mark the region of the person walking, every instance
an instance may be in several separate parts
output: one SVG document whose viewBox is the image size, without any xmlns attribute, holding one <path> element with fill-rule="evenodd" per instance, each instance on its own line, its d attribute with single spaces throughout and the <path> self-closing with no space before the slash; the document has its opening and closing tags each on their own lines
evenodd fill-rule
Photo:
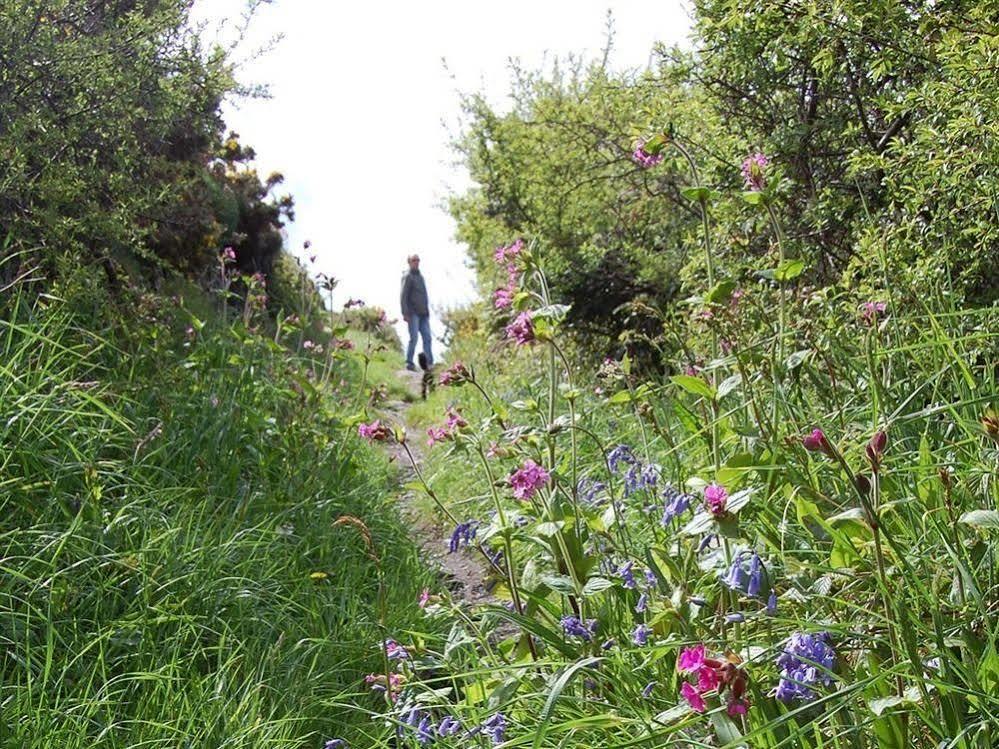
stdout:
<svg viewBox="0 0 999 749">
<path fill-rule="evenodd" d="M 434 364 L 431 347 L 431 332 L 429 322 L 429 303 L 425 281 L 419 269 L 420 259 L 416 253 L 408 257 L 409 271 L 403 274 L 401 294 L 401 308 L 403 319 L 408 325 L 409 333 L 406 361 L 407 370 L 418 371 L 413 359 L 416 349 L 418 333 L 421 338 L 428 368 Z"/>
</svg>

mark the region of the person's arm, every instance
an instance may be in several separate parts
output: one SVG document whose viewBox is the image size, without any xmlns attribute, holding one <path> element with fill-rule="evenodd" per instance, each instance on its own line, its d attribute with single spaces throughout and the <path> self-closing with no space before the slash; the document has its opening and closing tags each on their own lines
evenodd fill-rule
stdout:
<svg viewBox="0 0 999 749">
<path fill-rule="evenodd" d="M 409 319 L 411 311 L 409 298 L 411 281 L 409 273 L 406 273 L 403 279 L 400 302 L 402 315 L 405 322 L 409 322 Z"/>
</svg>

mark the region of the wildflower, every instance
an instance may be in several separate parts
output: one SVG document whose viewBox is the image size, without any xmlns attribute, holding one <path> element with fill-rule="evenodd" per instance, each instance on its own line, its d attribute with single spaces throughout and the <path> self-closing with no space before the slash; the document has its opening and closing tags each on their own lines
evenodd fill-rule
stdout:
<svg viewBox="0 0 999 749">
<path fill-rule="evenodd" d="M 389 660 L 405 660 L 409 658 L 408 652 L 405 648 L 395 641 L 390 638 L 383 643 L 385 649 L 386 655 Z"/>
<path fill-rule="evenodd" d="M 697 550 L 697 554 L 699 554 L 706 550 L 710 545 L 712 541 L 717 539 L 717 534 L 705 534 L 699 542 Z"/>
<path fill-rule="evenodd" d="M 880 468 L 881 462 L 887 443 L 887 436 L 884 430 L 879 430 L 871 439 L 866 448 L 866 454 L 871 464 L 872 468 L 875 472 Z"/>
<path fill-rule="evenodd" d="M 497 713 L 483 723 L 482 727 L 488 732 L 494 745 L 502 743 L 505 739 L 506 723 L 505 716 L 501 713 Z"/>
<path fill-rule="evenodd" d="M 758 597 L 762 582 L 762 564 L 759 555 L 754 552 L 751 558 L 749 573 L 749 577 L 746 592 L 751 597 Z"/>
<path fill-rule="evenodd" d="M 826 437 L 821 429 L 815 427 L 811 433 L 802 438 L 802 444 L 805 449 L 812 452 L 822 452 L 830 456 L 832 448 Z"/>
<path fill-rule="evenodd" d="M 648 593 L 642 593 L 639 598 L 635 608 L 635 613 L 643 613 L 646 611 L 648 602 Z"/>
<path fill-rule="evenodd" d="M 509 309 L 512 305 L 514 296 L 516 291 L 515 287 L 507 286 L 498 288 L 493 291 L 493 298 L 494 308 L 498 310 Z"/>
<path fill-rule="evenodd" d="M 751 191 L 756 192 L 762 191 L 766 187 L 765 170 L 769 163 L 768 157 L 764 154 L 759 152 L 747 157 L 742 164 L 742 175 L 744 179 L 746 188 Z"/>
<path fill-rule="evenodd" d="M 602 498 L 598 496 L 606 489 L 606 485 L 602 482 L 585 477 L 577 482 L 577 496 L 580 502 L 587 505 L 594 505 L 599 503 Z"/>
<path fill-rule="evenodd" d="M 433 742 L 434 738 L 434 731 L 429 714 L 424 714 L 417 727 L 417 741 L 424 746 Z"/>
<path fill-rule="evenodd" d="M 472 543 L 476 535 L 477 521 L 470 520 L 463 523 L 458 523 L 452 533 L 449 543 L 449 553 L 453 553 L 463 546 L 467 546 Z"/>
<path fill-rule="evenodd" d="M 650 569 L 646 569 L 644 573 L 647 586 L 651 589 L 655 589 L 658 585 L 658 580 L 654 572 Z"/>
<path fill-rule="evenodd" d="M 825 632 L 813 634 L 798 632 L 791 635 L 785 645 L 783 652 L 776 660 L 777 666 L 781 669 L 779 682 L 773 693 L 778 700 L 786 703 L 795 700 L 809 701 L 817 697 L 813 687 L 832 685 L 833 678 L 830 673 L 835 663 L 835 653 L 829 643 L 829 635 Z"/>
<path fill-rule="evenodd" d="M 623 444 L 619 444 L 610 451 L 607 456 L 607 461 L 611 471 L 617 472 L 620 464 L 632 465 L 638 462 L 630 447 Z"/>
<path fill-rule="evenodd" d="M 450 436 L 444 428 L 440 427 L 429 427 L 427 430 L 428 438 L 427 443 L 429 447 L 433 447 L 437 443 L 446 441 Z"/>
<path fill-rule="evenodd" d="M 642 691 L 642 697 L 646 699 L 650 697 L 651 694 L 658 682 L 656 681 L 652 681 L 645 685 Z"/>
<path fill-rule="evenodd" d="M 508 264 L 520 255 L 524 248 L 524 243 L 523 239 L 519 238 L 509 245 L 497 247 L 494 253 L 494 258 L 498 264 Z"/>
<path fill-rule="evenodd" d="M 526 311 L 519 314 L 505 329 L 507 338 L 515 340 L 518 345 L 525 345 L 534 341 L 535 337 L 534 329 L 530 312 Z"/>
<path fill-rule="evenodd" d="M 456 430 L 467 426 L 467 422 L 463 418 L 460 413 L 452 407 L 448 407 L 446 414 L 445 428 L 452 433 Z"/>
<path fill-rule="evenodd" d="M 745 615 L 739 612 L 737 612 L 726 615 L 725 619 L 727 623 L 740 623 L 745 621 Z"/>
<path fill-rule="evenodd" d="M 633 589 L 637 586 L 632 569 L 634 564 L 631 560 L 618 567 L 617 573 L 622 579 L 624 588 L 629 589 Z"/>
<path fill-rule="evenodd" d="M 706 703 L 698 690 L 693 685 L 688 682 L 684 682 L 681 688 L 681 694 L 693 710 L 699 713 L 706 712 Z"/>
<path fill-rule="evenodd" d="M 458 733 L 461 729 L 461 724 L 457 719 L 449 715 L 443 718 L 437 728 L 436 731 L 439 736 L 452 736 Z"/>
<path fill-rule="evenodd" d="M 540 488 L 549 482 L 551 474 L 532 460 L 527 460 L 522 467 L 511 475 L 510 480 L 514 495 L 517 499 L 530 500 Z"/>
<path fill-rule="evenodd" d="M 306 339 L 302 344 L 303 350 L 310 351 L 316 348 L 316 344 L 310 339 Z"/>
<path fill-rule="evenodd" d="M 429 588 L 424 588 L 421 593 L 419 598 L 418 603 L 419 608 L 424 609 L 427 605 L 430 599 L 430 595 Z"/>
<path fill-rule="evenodd" d="M 641 167 L 647 169 L 662 163 L 664 159 L 664 155 L 660 153 L 654 154 L 647 152 L 644 147 L 648 141 L 641 139 L 636 144 L 632 156 L 633 161 Z"/>
<path fill-rule="evenodd" d="M 873 325 L 877 322 L 878 316 L 886 312 L 887 306 L 885 302 L 867 301 L 861 305 L 861 317 L 864 323 L 868 325 Z"/>
<path fill-rule="evenodd" d="M 323 749 L 347 749 L 347 742 L 343 739 L 338 738 L 334 738 L 329 740 L 324 743 Z"/>
<path fill-rule="evenodd" d="M 236 254 L 234 250 L 231 246 L 228 246 L 223 249 L 222 254 L 222 258 L 224 262 L 236 262 L 237 258 Z"/>
<path fill-rule="evenodd" d="M 637 645 L 641 646 L 645 646 L 648 642 L 649 635 L 651 634 L 651 629 L 643 623 L 638 625 L 632 633 L 633 642 Z"/>
<path fill-rule="evenodd" d="M 372 690 L 384 692 L 388 691 L 390 699 L 394 702 L 397 698 L 405 679 L 403 675 L 396 673 L 390 673 L 386 681 L 386 674 L 372 674 L 367 675 L 364 679 L 365 683 L 369 684 Z"/>
<path fill-rule="evenodd" d="M 682 673 L 695 673 L 701 670 L 704 664 L 706 648 L 702 643 L 695 646 L 686 648 L 681 652 L 677 662 L 677 669 Z"/>
<path fill-rule="evenodd" d="M 456 361 L 440 375 L 439 384 L 443 386 L 458 386 L 473 380 L 471 374 L 462 361 Z"/>
<path fill-rule="evenodd" d="M 751 597 L 758 597 L 764 581 L 764 571 L 761 558 L 755 551 L 749 552 L 744 551 L 736 555 L 722 582 L 731 590 L 743 593 Z M 744 563 L 748 555 L 749 561 L 749 568 L 747 573 Z"/>
<path fill-rule="evenodd" d="M 664 487 L 663 494 L 665 505 L 663 516 L 661 522 L 663 526 L 667 526 L 690 507 L 692 497 L 688 494 L 682 492 L 671 486 Z"/>
<path fill-rule="evenodd" d="M 585 623 L 577 617 L 573 616 L 566 616 L 561 619 L 561 623 L 563 630 L 568 636 L 577 637 L 588 642 L 592 641 L 597 629 L 597 621 L 594 619 L 588 619 Z"/>
<path fill-rule="evenodd" d="M 716 517 L 721 516 L 725 514 L 725 509 L 728 498 L 728 492 L 720 485 L 716 483 L 712 483 L 704 489 L 704 498 L 710 513 Z"/>
<path fill-rule="evenodd" d="M 768 616 L 776 616 L 777 613 L 778 599 L 776 592 L 771 590 L 766 607 L 765 611 Z"/>
<path fill-rule="evenodd" d="M 616 644 L 616 640 L 612 638 L 604 641 L 601 645 L 601 650 L 607 651 L 613 648 Z"/>
<path fill-rule="evenodd" d="M 369 424 L 360 424 L 358 428 L 358 432 L 361 437 L 373 441 L 385 441 L 391 438 L 392 433 L 388 426 L 384 425 L 377 419 Z"/>
</svg>

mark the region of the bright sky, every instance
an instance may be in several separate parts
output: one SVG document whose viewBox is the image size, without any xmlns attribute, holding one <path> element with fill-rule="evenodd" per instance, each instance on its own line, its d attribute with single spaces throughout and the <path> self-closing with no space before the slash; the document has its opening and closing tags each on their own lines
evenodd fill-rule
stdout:
<svg viewBox="0 0 999 749">
<path fill-rule="evenodd" d="M 277 170 L 287 178 L 282 188 L 294 196 L 296 221 L 288 226 L 289 248 L 300 255 L 303 241 L 311 240 L 317 268 L 341 280 L 333 301 L 340 304 L 350 296 L 386 308 L 390 318 L 399 317 L 399 284 L 409 252 L 419 252 L 433 307 L 439 310 L 472 300 L 476 294 L 472 272 L 466 267 L 464 249 L 453 240 L 454 224 L 440 205 L 447 194 L 469 185 L 448 144 L 459 123 L 459 92 L 481 91 L 502 107 L 510 86 L 509 60 L 516 57 L 529 70 L 569 53 L 598 56 L 605 42 L 607 10 L 612 10 L 615 33 L 611 64 L 617 68 L 644 68 L 656 42 L 683 43 L 689 32 L 689 13 L 683 0 L 640 1 L 636 0 L 439 0 L 428 2 L 339 2 L 335 0 L 276 0 L 260 9 L 239 55 L 244 58 L 277 33 L 284 37 L 274 49 L 242 66 L 241 82 L 268 84 L 273 98 L 230 103 L 225 120 L 257 154 L 257 169 L 264 175 Z M 246 5 L 246 0 L 196 0 L 195 16 L 208 22 L 208 33 L 224 40 Z M 436 314 L 431 318 L 435 336 L 442 332 Z"/>
</svg>

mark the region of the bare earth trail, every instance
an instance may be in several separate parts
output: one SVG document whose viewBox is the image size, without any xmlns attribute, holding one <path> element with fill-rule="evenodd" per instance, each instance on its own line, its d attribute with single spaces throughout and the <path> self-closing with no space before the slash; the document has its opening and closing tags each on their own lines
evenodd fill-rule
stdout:
<svg viewBox="0 0 999 749">
<path fill-rule="evenodd" d="M 427 564 L 439 574 L 442 589 L 447 589 L 455 601 L 473 606 L 484 603 L 495 603 L 496 599 L 486 590 L 484 583 L 487 577 L 485 564 L 476 552 L 466 548 L 454 553 L 448 553 L 450 537 L 453 529 L 438 513 L 429 513 L 421 506 L 416 491 L 407 487 L 418 480 L 405 449 L 394 441 L 387 444 L 391 459 L 398 467 L 400 492 L 398 498 L 401 515 Z M 407 426 L 407 445 L 422 469 L 425 445 L 421 431 L 408 428 L 405 416 L 410 404 L 402 401 L 389 401 L 382 404 L 382 410 L 390 421 Z M 415 397 L 419 397 L 422 375 L 402 369 L 396 373 L 398 380 L 407 385 Z"/>
</svg>

